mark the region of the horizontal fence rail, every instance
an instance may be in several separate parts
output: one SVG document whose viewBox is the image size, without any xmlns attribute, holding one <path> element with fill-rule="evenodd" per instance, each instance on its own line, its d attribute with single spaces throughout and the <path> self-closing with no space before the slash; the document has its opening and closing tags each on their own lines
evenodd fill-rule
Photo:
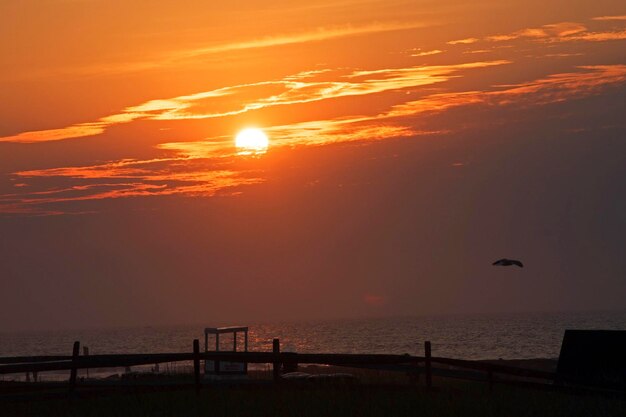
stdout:
<svg viewBox="0 0 626 417">
<path fill-rule="evenodd" d="M 74 368 L 79 369 L 94 368 L 123 367 L 182 361 L 194 361 L 194 353 L 157 353 L 155 354 L 113 354 L 84 356 L 72 361 L 70 356 L 55 356 L 0 358 L 0 362 L 8 365 L 0 365 L 0 374 L 70 370 Z M 270 363 L 319 364 L 343 366 L 358 365 L 415 365 L 425 362 L 425 357 L 404 355 L 370 354 L 299 353 L 285 352 L 281 353 L 263 352 L 203 352 L 198 354 L 199 360 L 225 361 L 251 363 Z M 552 372 L 542 371 L 476 361 L 465 360 L 437 357 L 431 357 L 433 363 L 488 372 L 531 378 L 553 380 L 556 374 Z M 403 370 L 410 369 L 403 366 Z"/>
<path fill-rule="evenodd" d="M 432 357 L 431 360 L 434 363 L 442 364 L 462 368 L 466 368 L 475 370 L 522 377 L 551 380 L 555 380 L 556 373 L 516 367 L 485 362 L 473 361 L 447 358 L 437 357 Z"/>
<path fill-rule="evenodd" d="M 0 364 L 30 363 L 45 362 L 60 361 L 67 360 L 71 360 L 73 356 L 65 356 L 57 355 L 55 356 L 50 355 L 46 356 L 28 356 L 6 357 L 0 357 Z"/>
<path fill-rule="evenodd" d="M 74 360 L 49 361 L 37 361 L 37 363 L 18 363 L 0 366 L 0 374 L 54 371 L 77 369 L 117 367 L 124 367 L 172 362 L 193 361 L 196 357 L 200 360 L 223 361 L 251 363 L 272 363 L 321 364 L 342 366 L 376 364 L 419 364 L 424 358 L 406 355 L 364 354 L 335 354 L 331 353 L 319 354 L 306 354 L 287 352 L 280 353 L 266 352 L 204 352 L 199 354 L 189 353 L 126 354 L 93 355 L 80 357 Z"/>
</svg>

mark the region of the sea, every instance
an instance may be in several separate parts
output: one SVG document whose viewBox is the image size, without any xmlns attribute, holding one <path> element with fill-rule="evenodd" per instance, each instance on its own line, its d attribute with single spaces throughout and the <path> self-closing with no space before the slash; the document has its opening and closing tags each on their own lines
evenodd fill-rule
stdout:
<svg viewBox="0 0 626 417">
<path fill-rule="evenodd" d="M 249 326 L 249 351 L 271 351 L 273 338 L 280 338 L 281 350 L 305 353 L 378 353 L 424 355 L 424 341 L 431 341 L 433 356 L 467 359 L 529 359 L 558 357 L 565 329 L 626 330 L 626 311 L 593 312 L 480 314 L 324 320 L 289 321 L 268 323 L 226 323 L 230 325 Z M 200 339 L 204 351 L 204 327 L 215 327 L 226 324 L 208 322 L 203 325 L 160 326 L 52 331 L 0 333 L 0 357 L 34 355 L 70 355 L 74 341 L 79 340 L 82 346 L 88 346 L 89 354 L 191 352 L 193 339 Z M 232 349 L 233 337 L 221 336 L 220 350 Z M 243 348 L 243 334 L 238 337 L 239 350 Z M 208 350 L 214 350 L 215 340 L 210 338 Z"/>
</svg>

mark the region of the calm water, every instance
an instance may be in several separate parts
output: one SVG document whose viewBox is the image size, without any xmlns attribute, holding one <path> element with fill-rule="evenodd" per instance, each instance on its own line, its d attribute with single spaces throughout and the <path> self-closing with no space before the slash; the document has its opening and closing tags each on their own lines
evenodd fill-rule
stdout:
<svg viewBox="0 0 626 417">
<path fill-rule="evenodd" d="M 423 341 L 431 340 L 433 348 L 433 355 L 457 358 L 476 359 L 490 359 L 553 358 L 558 357 L 564 329 L 603 329 L 626 330 L 626 312 L 593 312 L 589 313 L 549 313 L 418 317 L 396 318 L 306 321 L 260 324 L 250 324 L 250 350 L 270 351 L 272 338 L 277 337 L 281 339 L 282 349 L 303 352 L 372 353 L 423 354 Z M 150 327 L 29 333 L 0 333 L 0 356 L 55 354 L 70 354 L 73 340 L 79 340 L 83 346 L 89 346 L 90 354 L 121 353 L 171 352 L 191 351 L 193 338 L 203 339 L 203 326 L 177 326 L 173 327 Z M 224 347 L 232 345 L 232 340 L 224 340 Z M 248 323 L 231 323 L 239 325 Z"/>
</svg>

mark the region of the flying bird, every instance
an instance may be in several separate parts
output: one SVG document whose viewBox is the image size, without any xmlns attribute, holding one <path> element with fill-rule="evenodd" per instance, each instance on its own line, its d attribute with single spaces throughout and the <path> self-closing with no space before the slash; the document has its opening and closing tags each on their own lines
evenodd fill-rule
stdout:
<svg viewBox="0 0 626 417">
<path fill-rule="evenodd" d="M 497 266 L 508 266 L 515 265 L 519 267 L 523 268 L 523 266 L 522 261 L 503 258 L 493 263 L 492 265 Z"/>
</svg>

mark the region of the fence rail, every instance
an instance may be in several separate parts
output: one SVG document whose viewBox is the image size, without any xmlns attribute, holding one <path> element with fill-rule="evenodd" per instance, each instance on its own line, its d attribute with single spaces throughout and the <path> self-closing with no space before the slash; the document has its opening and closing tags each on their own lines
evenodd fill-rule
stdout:
<svg viewBox="0 0 626 417">
<path fill-rule="evenodd" d="M 483 362 L 431 356 L 430 342 L 425 342 L 425 356 L 381 354 L 296 353 L 290 352 L 280 352 L 280 342 L 275 338 L 272 352 L 199 352 L 197 339 L 193 343 L 193 353 L 114 354 L 79 356 L 79 342 L 74 343 L 72 356 L 34 356 L 4 357 L 0 358 L 0 374 L 33 373 L 52 371 L 70 371 L 70 391 L 74 390 L 76 383 L 76 371 L 80 369 L 99 368 L 111 368 L 179 362 L 193 362 L 196 389 L 200 388 L 200 360 L 251 363 L 265 363 L 273 365 L 274 380 L 280 380 L 280 369 L 283 364 L 318 364 L 399 371 L 412 374 L 425 374 L 427 387 L 432 387 L 432 375 L 474 380 L 478 377 L 489 382 L 490 386 L 495 382 L 507 382 L 494 378 L 495 374 L 526 379 L 538 379 L 543 385 L 552 384 L 556 379 L 556 373 Z"/>
<path fill-rule="evenodd" d="M 50 362 L 55 361 L 71 360 L 73 356 L 65 356 L 57 355 L 55 356 L 50 355 L 46 356 L 27 356 L 5 357 L 0 357 L 0 365 L 4 364 L 25 363 Z"/>
<path fill-rule="evenodd" d="M 555 372 L 542 371 L 503 365 L 483 362 L 437 357 L 433 357 L 431 360 L 435 363 L 470 369 L 514 376 L 550 380 L 554 380 L 556 376 Z"/>
<path fill-rule="evenodd" d="M 70 356 L 64 360 L 40 361 L 34 361 L 30 363 L 13 363 L 0 366 L 0 374 L 54 371 L 77 369 L 117 367 L 123 367 L 162 363 L 201 360 L 224 361 L 254 363 L 280 363 L 321 364 L 342 366 L 376 364 L 416 364 L 424 360 L 424 358 L 406 355 L 362 354 L 339 354 L 329 353 L 313 354 L 285 352 L 281 353 L 265 352 L 203 352 L 198 354 L 190 353 L 123 354 L 94 355 L 79 357 L 73 361 Z"/>
</svg>

